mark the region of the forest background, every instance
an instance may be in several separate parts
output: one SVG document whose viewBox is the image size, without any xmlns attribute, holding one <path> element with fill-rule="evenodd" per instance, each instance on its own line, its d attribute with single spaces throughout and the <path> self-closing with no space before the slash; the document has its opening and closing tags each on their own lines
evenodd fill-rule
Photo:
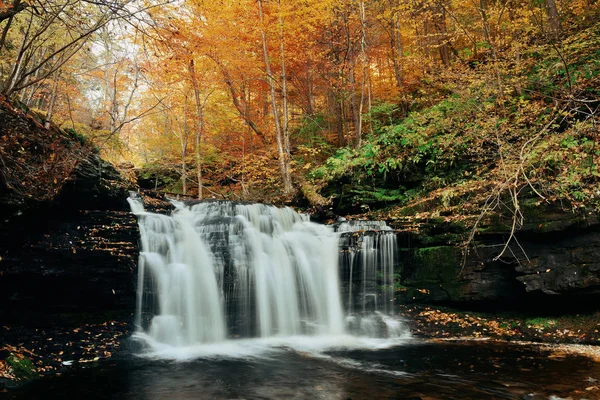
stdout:
<svg viewBox="0 0 600 400">
<path fill-rule="evenodd" d="M 379 213 L 384 219 L 405 218 L 420 212 L 457 218 L 491 208 L 505 208 L 519 218 L 519 200 L 525 192 L 537 202 L 563 202 L 567 207 L 600 209 L 598 109 L 600 105 L 600 5 L 594 0 L 370 0 L 231 0 L 213 1 L 191 0 L 0 0 L 0 93 L 20 108 L 36 113 L 48 128 L 52 123 L 122 168 L 134 168 L 142 185 L 167 192 L 199 197 L 303 203 L 344 213 Z M 33 144 L 24 137 L 3 137 L 0 155 L 4 166 L 18 165 Z M 25 177 L 4 175 L 4 185 L 28 190 Z"/>
</svg>

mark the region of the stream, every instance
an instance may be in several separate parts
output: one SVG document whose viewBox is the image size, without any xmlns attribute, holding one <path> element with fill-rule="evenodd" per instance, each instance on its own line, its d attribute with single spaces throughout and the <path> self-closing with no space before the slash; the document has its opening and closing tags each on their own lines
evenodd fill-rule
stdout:
<svg viewBox="0 0 600 400">
<path fill-rule="evenodd" d="M 175 203 L 176 209 L 170 216 L 147 212 L 139 199 L 129 199 L 140 226 L 141 248 L 137 287 L 137 305 L 131 335 L 109 359 L 76 363 L 61 374 L 42 378 L 13 391 L 0 394 L 12 399 L 356 399 L 538 399 L 599 398 L 600 364 L 587 357 L 557 353 L 536 346 L 487 341 L 430 341 L 412 337 L 405 320 L 397 314 L 394 296 L 394 279 L 398 262 L 394 232 L 382 222 L 340 223 L 335 227 L 319 225 L 293 210 L 266 205 L 218 202 Z"/>
<path fill-rule="evenodd" d="M 9 399 L 45 399 L 52 398 L 95 399 L 374 399 L 522 399 L 598 398 L 597 381 L 600 377 L 600 365 L 587 357 L 571 355 L 555 355 L 532 346 L 481 341 L 459 342 L 435 342 L 412 339 L 397 341 L 365 340 L 354 343 L 354 347 L 337 348 L 330 341 L 324 344 L 320 338 L 299 338 L 263 341 L 258 339 L 243 340 L 223 346 L 211 345 L 212 349 L 198 349 L 195 358 L 166 360 L 123 353 L 110 361 L 94 365 L 82 365 L 60 376 L 44 378 L 9 394 Z"/>
</svg>

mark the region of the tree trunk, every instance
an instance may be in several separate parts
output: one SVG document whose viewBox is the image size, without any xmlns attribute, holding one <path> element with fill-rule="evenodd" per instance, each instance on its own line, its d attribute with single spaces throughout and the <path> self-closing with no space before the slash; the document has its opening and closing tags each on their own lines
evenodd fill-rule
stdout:
<svg viewBox="0 0 600 400">
<path fill-rule="evenodd" d="M 284 31 L 284 21 L 281 15 L 281 1 L 279 0 L 278 2 L 280 14 L 279 13 L 280 33 L 280 59 L 282 71 L 281 75 L 282 99 L 282 106 L 283 120 L 282 129 L 284 145 L 284 155 L 286 159 L 286 167 L 289 171 L 290 160 L 291 156 L 291 151 L 289 133 L 289 112 L 288 99 L 287 78 L 285 54 Z"/>
<path fill-rule="evenodd" d="M 401 38 L 399 15 L 398 11 L 394 10 L 394 2 L 391 0 L 389 2 L 390 9 L 392 13 L 390 42 L 390 46 L 392 51 L 392 61 L 396 83 L 399 89 L 403 89 L 403 76 L 401 60 L 403 56 L 403 50 Z"/>
<path fill-rule="evenodd" d="M 2 34 L 0 38 L 0 54 L 2 53 L 8 32 L 9 31 L 13 21 L 13 16 L 10 16 L 2 32 Z"/>
<path fill-rule="evenodd" d="M 483 26 L 484 34 L 485 39 L 491 49 L 493 61 L 493 67 L 494 73 L 496 80 L 496 84 L 499 96 L 501 99 L 504 96 L 502 80 L 498 65 L 498 57 L 495 42 L 492 37 L 490 25 L 488 15 L 488 7 L 487 0 L 480 0 L 480 4 L 479 11 Z"/>
<path fill-rule="evenodd" d="M 437 43 L 439 50 L 440 58 L 443 65 L 448 66 L 450 63 L 450 49 L 446 23 L 446 17 L 444 9 L 437 4 L 436 5 L 434 11 L 434 23 L 436 30 Z"/>
<path fill-rule="evenodd" d="M 58 83 L 58 79 L 59 81 L 60 74 L 56 73 L 58 74 L 55 74 L 55 81 L 53 87 L 45 120 L 44 127 L 47 129 L 51 128 L 50 127 L 51 120 L 53 115 L 54 107 L 57 95 Z"/>
<path fill-rule="evenodd" d="M 186 157 L 186 153 L 185 144 L 181 142 L 182 148 L 181 155 L 182 159 L 181 164 L 182 176 L 181 174 L 182 184 L 182 194 L 185 196 L 187 193 L 187 168 L 185 159 Z"/>
<path fill-rule="evenodd" d="M 329 115 L 333 118 L 329 120 L 331 129 L 336 133 L 337 141 L 337 146 L 341 148 L 345 146 L 344 118 L 343 113 L 344 102 L 343 101 L 333 87 L 330 87 L 328 91 L 328 109 Z"/>
<path fill-rule="evenodd" d="M 118 124 L 119 116 L 119 107 L 117 95 L 117 84 L 118 68 L 116 68 L 112 77 L 112 85 L 107 81 L 107 86 L 110 91 L 109 98 L 110 98 L 109 115 L 110 119 L 109 132 L 114 133 Z"/>
<path fill-rule="evenodd" d="M 350 96 L 350 110 L 352 115 L 354 132 L 351 139 L 350 137 L 349 140 L 356 148 L 358 145 L 358 138 L 360 137 L 361 121 L 361 110 L 359 104 L 362 100 L 357 93 L 356 86 L 355 68 L 355 64 L 356 63 L 352 62 L 349 69 L 348 76 L 348 82 L 349 82 L 351 91 Z"/>
<path fill-rule="evenodd" d="M 280 118 L 277 106 L 275 84 L 269 59 L 268 55 L 266 34 L 264 28 L 264 17 L 262 4 L 263 0 L 258 0 L 259 12 L 259 16 L 261 25 L 261 34 L 263 55 L 267 74 L 267 80 L 270 88 L 272 112 L 276 129 L 276 137 L 280 169 L 285 193 L 291 193 L 292 189 L 290 170 L 285 151 L 283 141 L 283 136 Z"/>
<path fill-rule="evenodd" d="M 363 120 L 362 116 L 364 108 L 366 87 L 369 73 L 369 61 L 367 53 L 367 31 L 364 0 L 359 0 L 359 12 L 361 27 L 360 55 L 361 67 L 361 77 L 360 96 L 360 100 L 358 109 L 357 124 L 355 128 L 355 136 L 354 140 L 356 149 L 362 145 L 362 126 Z"/>
<path fill-rule="evenodd" d="M 307 114 L 312 116 L 313 114 L 314 116 L 314 108 L 313 103 L 314 105 L 312 82 L 312 78 L 311 69 L 307 67 L 306 74 L 306 85 L 307 107 Z"/>
<path fill-rule="evenodd" d="M 180 137 L 181 153 L 181 161 L 182 177 L 181 175 L 182 183 L 182 194 L 185 195 L 187 194 L 187 165 L 186 161 L 187 153 L 187 142 L 188 138 L 187 133 L 187 97 L 184 100 L 184 122 Z"/>
<path fill-rule="evenodd" d="M 18 54 L 18 55 L 11 72 L 2 86 L 2 92 L 6 97 L 10 97 L 13 93 L 16 85 L 19 80 L 22 73 L 22 69 L 24 61 L 28 34 L 25 34 L 22 41 Z"/>
<path fill-rule="evenodd" d="M 196 171 L 198 187 L 198 199 L 202 199 L 203 195 L 202 190 L 203 186 L 202 181 L 202 172 L 201 145 L 201 140 L 203 128 L 203 107 L 205 105 L 201 102 L 199 84 L 196 75 L 194 61 L 192 58 L 189 63 L 188 68 L 190 74 L 194 95 L 196 107 L 196 130 L 195 141 L 196 149 L 195 147 L 196 163 Z"/>
<path fill-rule="evenodd" d="M 558 37 L 561 31 L 561 26 L 558 13 L 557 6 L 555 0 L 546 0 L 545 3 L 546 7 L 546 11 L 548 15 L 548 19 L 551 33 L 554 38 Z"/>
</svg>

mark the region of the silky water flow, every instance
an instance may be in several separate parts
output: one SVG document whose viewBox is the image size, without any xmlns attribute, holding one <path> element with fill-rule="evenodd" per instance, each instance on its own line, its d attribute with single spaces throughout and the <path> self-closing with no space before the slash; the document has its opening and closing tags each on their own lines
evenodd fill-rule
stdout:
<svg viewBox="0 0 600 400">
<path fill-rule="evenodd" d="M 233 342 L 233 338 L 338 338 L 353 335 L 367 337 L 399 337 L 407 335 L 404 324 L 393 316 L 393 286 L 396 242 L 394 232 L 382 223 L 339 223 L 332 227 L 310 222 L 308 217 L 290 209 L 261 204 L 247 204 L 224 201 L 207 201 L 186 203 L 174 201 L 175 210 L 169 215 L 146 212 L 140 197 L 133 196 L 128 200 L 140 226 L 141 248 L 138 270 L 137 308 L 135 316 L 136 336 L 155 348 L 185 348 L 191 346 Z"/>
</svg>

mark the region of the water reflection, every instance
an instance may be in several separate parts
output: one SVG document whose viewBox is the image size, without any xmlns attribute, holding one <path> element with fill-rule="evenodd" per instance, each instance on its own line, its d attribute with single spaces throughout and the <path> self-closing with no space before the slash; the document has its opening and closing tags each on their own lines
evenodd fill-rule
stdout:
<svg viewBox="0 0 600 400">
<path fill-rule="evenodd" d="M 550 397 L 598 398 L 599 392 L 594 387 L 594 379 L 600 379 L 600 367 L 590 359 L 580 356 L 549 357 L 549 353 L 543 352 L 533 347 L 496 343 L 439 343 L 417 342 L 389 348 L 309 352 L 280 347 L 259 356 L 224 359 L 200 359 L 192 361 L 156 361 L 130 356 L 103 365 L 77 370 L 59 377 L 44 379 L 19 391 L 8 394 L 9 398 L 45 399 L 50 398 L 104 399 L 357 399 L 546 399 Z"/>
</svg>

